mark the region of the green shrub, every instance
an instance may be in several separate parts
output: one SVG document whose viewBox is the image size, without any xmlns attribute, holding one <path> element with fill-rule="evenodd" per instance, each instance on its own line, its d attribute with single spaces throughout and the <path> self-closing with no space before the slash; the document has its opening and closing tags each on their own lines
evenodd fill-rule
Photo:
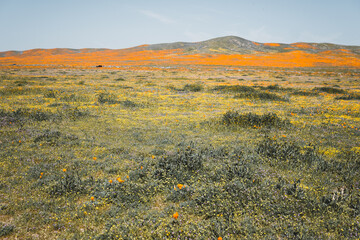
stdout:
<svg viewBox="0 0 360 240">
<path fill-rule="evenodd" d="M 222 171 L 225 175 L 228 180 L 231 180 L 235 178 L 243 178 L 252 179 L 254 174 L 253 171 L 248 164 L 243 161 L 237 161 L 235 162 L 226 164 L 225 166 L 224 164 Z"/>
<path fill-rule="evenodd" d="M 65 120 L 66 119 L 74 121 L 80 118 L 90 116 L 90 114 L 88 110 L 80 109 L 77 107 L 73 107 L 66 105 L 65 104 L 63 109 L 58 109 L 58 114 L 57 119 L 61 120 Z"/>
<path fill-rule="evenodd" d="M 293 142 L 287 142 L 279 141 L 269 138 L 267 138 L 258 145 L 257 150 L 258 153 L 266 157 L 284 162 L 286 162 L 290 165 L 295 165 L 304 164 L 311 165 L 311 164 L 323 162 L 323 160 L 321 156 L 317 154 L 315 147 L 310 145 L 308 146 L 302 147 L 297 144 Z"/>
<path fill-rule="evenodd" d="M 317 168 L 318 170 L 327 172 L 340 175 L 344 180 L 348 186 L 350 186 L 356 182 L 358 177 L 358 173 L 360 170 L 360 154 L 352 151 L 342 151 L 339 153 L 334 157 L 329 160 L 325 161 L 324 160 L 319 162 Z"/>
<path fill-rule="evenodd" d="M 324 92 L 333 94 L 337 94 L 346 93 L 346 91 L 342 89 L 331 87 L 317 87 L 313 89 L 313 91 L 318 92 Z"/>
<path fill-rule="evenodd" d="M 51 145 L 55 145 L 55 144 L 60 137 L 61 136 L 61 132 L 57 131 L 47 130 L 42 134 L 37 136 L 34 140 L 35 143 L 39 142 L 43 142 L 44 141 L 50 144 Z"/>
<path fill-rule="evenodd" d="M 282 90 L 284 89 L 277 84 L 272 84 L 274 85 L 270 85 L 265 87 L 260 86 L 261 89 L 266 90 L 274 90 L 279 91 L 277 90 Z"/>
<path fill-rule="evenodd" d="M 277 116 L 278 115 L 272 113 L 261 115 L 250 113 L 241 114 L 237 111 L 228 111 L 223 115 L 222 119 L 222 123 L 229 126 L 230 125 L 235 125 L 245 127 L 259 128 L 282 127 L 286 126 L 290 124 L 288 120 L 283 120 Z"/>
<path fill-rule="evenodd" d="M 63 94 L 60 98 L 61 101 L 68 102 L 85 102 L 89 101 L 89 98 L 83 95 L 79 94 L 72 93 L 70 94 Z"/>
<path fill-rule="evenodd" d="M 18 80 L 14 82 L 16 86 L 24 86 L 30 83 L 26 80 Z"/>
<path fill-rule="evenodd" d="M 214 186 L 214 184 L 210 184 L 209 186 L 206 186 L 197 190 L 193 196 L 195 205 L 191 211 L 194 211 L 195 214 L 201 216 L 205 219 L 213 218 L 218 216 L 222 216 L 230 222 L 234 216 L 235 210 L 238 206 L 231 201 L 224 190 L 220 187 Z"/>
<path fill-rule="evenodd" d="M 60 132 L 56 130 L 48 130 L 50 129 L 43 131 L 42 133 L 35 137 L 34 142 L 37 143 L 47 144 L 51 146 L 58 146 L 64 144 L 72 144 L 76 143 L 77 144 L 78 137 L 74 135 L 67 134 L 65 135 Z"/>
<path fill-rule="evenodd" d="M 277 94 L 260 91 L 255 91 L 257 92 L 246 92 L 238 94 L 235 95 L 234 98 L 242 98 L 247 99 L 262 100 L 279 101 L 286 101 L 288 100 L 278 95 Z"/>
<path fill-rule="evenodd" d="M 142 183 L 136 182 L 130 175 L 130 180 L 126 180 L 123 182 L 119 182 L 115 180 L 111 183 L 107 180 L 98 181 L 93 190 L 92 195 L 97 199 L 116 204 L 116 206 L 123 209 L 131 207 L 135 207 L 145 203 L 149 202 L 149 198 L 157 193 L 156 188 L 157 185 L 153 182 Z"/>
<path fill-rule="evenodd" d="M 187 84 L 183 87 L 183 91 L 198 92 L 202 91 L 203 90 L 203 86 L 200 84 Z"/>
<path fill-rule="evenodd" d="M 86 180 L 82 180 L 80 177 L 78 172 L 74 171 L 67 171 L 62 174 L 55 177 L 54 181 L 51 181 L 50 185 L 48 188 L 49 194 L 52 196 L 57 196 L 74 193 L 86 193 L 89 187 L 93 185 L 94 181 L 92 177 L 91 177 Z"/>
<path fill-rule="evenodd" d="M 38 94 L 42 94 L 44 91 L 45 90 L 41 87 L 24 87 L 20 86 L 18 87 L 9 87 L 1 88 L 0 91 L 0 96 L 6 96 L 23 95 Z"/>
<path fill-rule="evenodd" d="M 97 99 L 98 103 L 103 104 L 107 103 L 110 104 L 114 104 L 118 103 L 117 97 L 113 94 L 111 94 L 106 92 L 102 92 L 98 94 L 97 95 Z"/>
<path fill-rule="evenodd" d="M 0 120 L 1 118 L 3 122 L 9 122 L 18 123 L 22 124 L 30 120 L 35 121 L 44 121 L 52 119 L 56 116 L 52 113 L 48 111 L 34 110 L 24 108 L 20 108 L 14 111 L 8 111 L 1 109 L 0 110 Z"/>
<path fill-rule="evenodd" d="M 56 98 L 55 92 L 51 90 L 47 91 L 44 95 L 44 98 Z"/>
<path fill-rule="evenodd" d="M 265 89 L 274 90 L 282 90 L 282 88 L 277 84 L 273 84 L 275 85 L 270 85 L 266 87 L 265 88 Z"/>
<path fill-rule="evenodd" d="M 187 201 L 189 201 L 194 193 L 194 189 L 193 189 L 190 187 L 185 185 L 180 189 L 176 186 L 174 186 L 174 188 L 167 197 L 167 200 L 174 202 Z"/>
<path fill-rule="evenodd" d="M 224 85 L 219 85 L 212 88 L 213 91 L 228 92 L 238 93 L 249 92 L 254 92 L 257 90 L 252 87 L 243 85 L 230 85 L 232 86 Z"/>
<path fill-rule="evenodd" d="M 360 100 L 360 93 L 351 93 L 349 94 L 337 97 L 334 99 L 341 100 Z"/>
<path fill-rule="evenodd" d="M 193 142 L 191 142 L 186 146 L 179 146 L 178 151 L 174 154 L 166 156 L 161 157 L 158 161 L 154 172 L 154 176 L 159 179 L 172 178 L 176 179 L 181 182 L 191 177 L 191 175 L 203 168 L 204 154 L 197 148 Z"/>
<path fill-rule="evenodd" d="M 292 95 L 305 96 L 318 96 L 319 94 L 318 92 L 314 92 L 306 91 L 297 90 L 291 93 Z"/>
<path fill-rule="evenodd" d="M 8 236 L 9 235 L 14 231 L 15 227 L 14 225 L 8 224 L 0 223 L 0 237 Z"/>
<path fill-rule="evenodd" d="M 130 100 L 125 100 L 120 102 L 124 107 L 133 108 L 138 106 L 139 105 L 134 102 Z"/>
</svg>

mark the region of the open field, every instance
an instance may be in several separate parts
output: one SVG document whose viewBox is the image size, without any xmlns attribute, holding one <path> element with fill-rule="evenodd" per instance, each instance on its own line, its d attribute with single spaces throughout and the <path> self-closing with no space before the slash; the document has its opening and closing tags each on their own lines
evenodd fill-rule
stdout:
<svg viewBox="0 0 360 240">
<path fill-rule="evenodd" d="M 360 235 L 360 74 L 358 70 L 243 68 L 214 66 L 210 67 L 151 69 L 130 69 L 33 68 L 23 69 L 14 67 L 0 70 L 0 236 L 10 239 L 219 239 L 334 239 L 359 239 Z"/>
</svg>

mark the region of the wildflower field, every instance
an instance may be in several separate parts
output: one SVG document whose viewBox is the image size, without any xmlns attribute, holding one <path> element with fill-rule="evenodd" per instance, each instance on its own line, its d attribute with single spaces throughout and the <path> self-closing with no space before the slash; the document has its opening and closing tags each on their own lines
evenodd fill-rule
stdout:
<svg viewBox="0 0 360 240">
<path fill-rule="evenodd" d="M 167 68 L 63 68 L 4 68 L 0 70 L 0 238 L 12 239 L 360 239 L 360 71 L 350 69 L 295 69 L 206 66 Z"/>
</svg>

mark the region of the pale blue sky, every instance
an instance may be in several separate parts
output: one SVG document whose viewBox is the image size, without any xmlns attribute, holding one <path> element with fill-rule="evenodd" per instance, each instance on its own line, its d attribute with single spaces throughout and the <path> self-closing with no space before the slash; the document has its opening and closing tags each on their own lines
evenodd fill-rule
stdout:
<svg viewBox="0 0 360 240">
<path fill-rule="evenodd" d="M 349 45 L 360 45 L 360 0 L 259 0 L 255 1 L 231 0 L 221 0 L 217 1 L 207 0 L 132 0 L 128 1 L 102 0 L 0 0 L 0 51 L 13 50 L 23 50 L 35 48 L 108 48 L 116 49 L 146 44 L 181 41 L 200 41 L 222 36 L 233 35 L 260 42 L 279 42 L 283 43 L 304 42 L 328 42 Z"/>
</svg>

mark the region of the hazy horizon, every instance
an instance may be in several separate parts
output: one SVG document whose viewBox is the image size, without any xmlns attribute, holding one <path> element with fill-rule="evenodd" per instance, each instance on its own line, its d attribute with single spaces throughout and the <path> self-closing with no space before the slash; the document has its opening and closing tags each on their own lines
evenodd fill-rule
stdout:
<svg viewBox="0 0 360 240">
<path fill-rule="evenodd" d="M 355 0 L 335 1 L 266 1 L 262 0 L 254 2 L 225 0 L 221 2 L 215 1 L 193 1 L 185 0 L 181 2 L 173 1 L 144 1 L 136 0 L 129 2 L 109 0 L 101 2 L 92 0 L 66 1 L 50 1 L 38 0 L 30 1 L 20 0 L 6 1 L 0 0 L 0 19 L 2 23 L 0 29 L 3 35 L 0 39 L 0 51 L 20 50 L 20 51 L 38 48 L 48 49 L 55 48 L 98 48 L 119 49 L 133 47 L 144 44 L 168 43 L 173 42 L 197 42 L 224 36 L 236 36 L 258 42 L 292 43 L 299 42 L 324 42 L 345 45 L 360 45 L 360 32 L 357 25 L 360 21 L 360 2 Z"/>
</svg>

